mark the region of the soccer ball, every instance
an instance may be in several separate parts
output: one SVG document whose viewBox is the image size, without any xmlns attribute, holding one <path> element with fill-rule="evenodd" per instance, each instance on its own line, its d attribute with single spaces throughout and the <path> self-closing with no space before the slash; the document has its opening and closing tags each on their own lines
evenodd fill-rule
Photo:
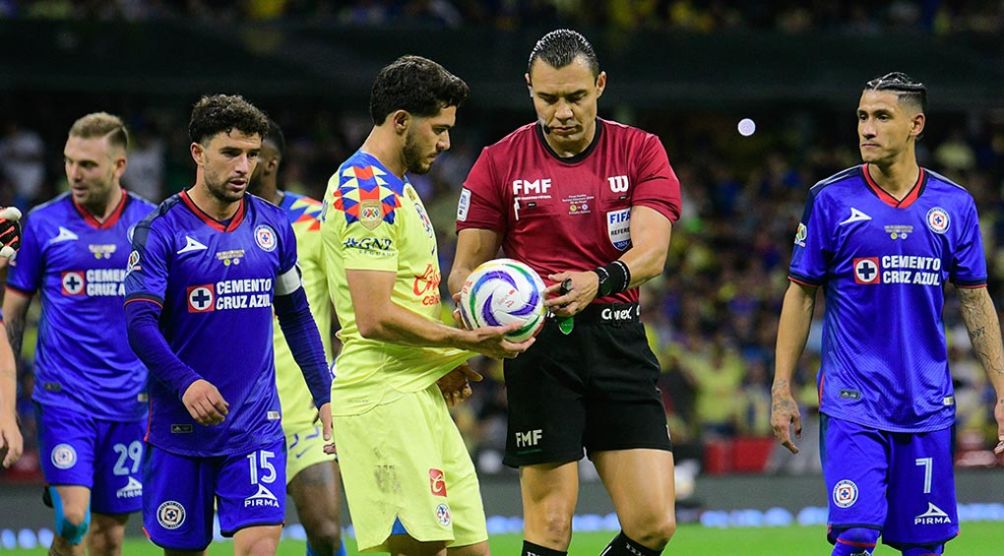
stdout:
<svg viewBox="0 0 1004 556">
<path fill-rule="evenodd" d="M 507 339 L 514 342 L 522 342 L 534 336 L 543 325 L 545 317 L 544 300 L 544 283 L 538 274 L 527 265 L 511 259 L 497 259 L 486 262 L 475 269 L 466 280 L 460 294 L 460 314 L 466 326 L 470 328 L 489 326 L 504 326 L 519 322 L 520 328 L 506 335 Z"/>
</svg>

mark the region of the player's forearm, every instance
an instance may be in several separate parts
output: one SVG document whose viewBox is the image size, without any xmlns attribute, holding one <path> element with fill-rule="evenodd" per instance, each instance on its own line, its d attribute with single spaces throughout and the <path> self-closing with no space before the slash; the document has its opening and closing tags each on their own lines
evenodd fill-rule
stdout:
<svg viewBox="0 0 1004 556">
<path fill-rule="evenodd" d="M 319 332 L 310 310 L 304 289 L 302 287 L 288 295 L 276 295 L 275 300 L 275 310 L 282 330 L 296 363 L 300 367 L 317 408 L 330 401 L 331 376 L 327 366 Z"/>
<path fill-rule="evenodd" d="M 378 312 L 376 318 L 359 319 L 357 314 L 357 322 L 361 335 L 366 338 L 407 345 L 426 347 L 459 347 L 462 331 L 425 317 L 397 305 L 389 301 L 384 308 Z"/>
<path fill-rule="evenodd" d="M 473 272 L 474 268 L 467 265 L 460 266 L 455 262 L 451 269 L 447 282 L 447 286 L 450 293 L 452 295 L 459 293 L 463 287 L 464 283 L 469 275 Z"/>
<path fill-rule="evenodd" d="M 15 361 L 20 357 L 27 310 L 29 300 L 19 299 L 19 293 L 13 293 L 9 288 L 3 305 L 4 321 L 7 337 L 13 357 Z"/>
<path fill-rule="evenodd" d="M 958 288 L 961 305 L 961 313 L 969 335 L 973 350 L 984 369 L 997 394 L 999 404 L 1004 398 L 1004 349 L 1000 325 L 994 305 L 986 287 L 981 288 Z"/>
<path fill-rule="evenodd" d="M 17 384 L 15 361 L 8 343 L 0 340 L 0 419 L 9 419 L 16 423 L 16 382 Z M 0 328 L 4 328 L 4 324 L 0 322 Z"/>
<path fill-rule="evenodd" d="M 786 291 L 779 321 L 776 345 L 774 378 L 772 390 L 777 389 L 790 391 L 790 382 L 794 374 L 806 343 L 811 325 L 815 302 L 815 289 L 795 283 L 791 283 Z"/>
<path fill-rule="evenodd" d="M 202 378 L 196 371 L 181 361 L 171 349 L 158 326 L 160 308 L 151 302 L 145 301 L 126 302 L 125 308 L 128 338 L 131 347 L 153 376 L 171 388 L 180 399 L 191 384 Z"/>
</svg>

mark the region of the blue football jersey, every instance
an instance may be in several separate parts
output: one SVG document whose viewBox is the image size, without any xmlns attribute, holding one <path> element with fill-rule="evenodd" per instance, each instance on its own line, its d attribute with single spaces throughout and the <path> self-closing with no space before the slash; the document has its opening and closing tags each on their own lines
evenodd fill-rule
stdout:
<svg viewBox="0 0 1004 556">
<path fill-rule="evenodd" d="M 944 283 L 949 280 L 959 287 L 984 287 L 988 276 L 974 200 L 966 190 L 930 170 L 921 169 L 917 185 L 899 202 L 873 183 L 865 165 L 849 168 L 813 186 L 795 240 L 789 276 L 794 281 L 824 287 L 825 301 L 821 366 L 817 378 L 822 413 L 835 417 L 893 432 L 924 432 L 951 426 L 955 410 L 942 317 Z"/>
<path fill-rule="evenodd" d="M 179 359 L 216 386 L 229 405 L 229 414 L 221 425 L 207 427 L 194 422 L 177 394 L 157 379 L 149 380 L 150 406 L 148 441 L 159 448 L 182 455 L 199 456 L 231 455 L 250 451 L 284 438 L 280 423 L 280 406 L 275 384 L 272 300 L 276 278 L 294 268 L 296 261 L 296 242 L 285 211 L 259 198 L 247 194 L 234 217 L 226 224 L 216 221 L 198 208 L 184 191 L 164 201 L 154 213 L 136 227 L 126 280 L 126 302 L 154 302 L 162 307 L 160 330 Z"/>
<path fill-rule="evenodd" d="M 145 396 L 146 369 L 125 340 L 126 328 L 123 306 L 126 267 L 133 227 L 154 209 L 154 205 L 131 193 L 126 193 L 112 214 L 102 223 L 65 193 L 31 211 L 25 223 L 22 245 L 11 265 L 6 286 L 30 296 L 41 291 L 41 316 L 35 364 L 35 383 L 33 399 L 43 404 L 56 404 L 107 420 L 133 420 L 142 418 L 146 409 Z"/>
</svg>

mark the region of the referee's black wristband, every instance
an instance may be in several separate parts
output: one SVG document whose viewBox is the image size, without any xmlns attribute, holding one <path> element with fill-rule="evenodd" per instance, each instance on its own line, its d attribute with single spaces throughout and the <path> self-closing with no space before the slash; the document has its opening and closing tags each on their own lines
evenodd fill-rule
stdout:
<svg viewBox="0 0 1004 556">
<path fill-rule="evenodd" d="M 626 264 L 620 260 L 616 260 L 605 266 L 594 269 L 599 279 L 597 297 L 604 297 L 613 294 L 619 293 L 627 290 L 630 283 L 630 270 Z"/>
</svg>

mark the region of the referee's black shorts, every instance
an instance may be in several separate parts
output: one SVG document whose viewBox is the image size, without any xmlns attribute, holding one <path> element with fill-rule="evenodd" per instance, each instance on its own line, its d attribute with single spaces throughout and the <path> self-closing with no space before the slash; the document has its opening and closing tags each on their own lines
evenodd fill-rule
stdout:
<svg viewBox="0 0 1004 556">
<path fill-rule="evenodd" d="M 505 361 L 504 370 L 509 410 L 505 464 L 512 467 L 544 463 L 563 463 L 582 459 L 584 449 L 590 454 L 601 451 L 645 448 L 672 450 L 665 412 L 657 385 L 660 367 L 647 342 L 637 304 L 593 304 L 575 317 L 572 331 L 566 335 L 559 328 L 557 319 L 549 318 L 530 349 L 515 359 Z"/>
</svg>

